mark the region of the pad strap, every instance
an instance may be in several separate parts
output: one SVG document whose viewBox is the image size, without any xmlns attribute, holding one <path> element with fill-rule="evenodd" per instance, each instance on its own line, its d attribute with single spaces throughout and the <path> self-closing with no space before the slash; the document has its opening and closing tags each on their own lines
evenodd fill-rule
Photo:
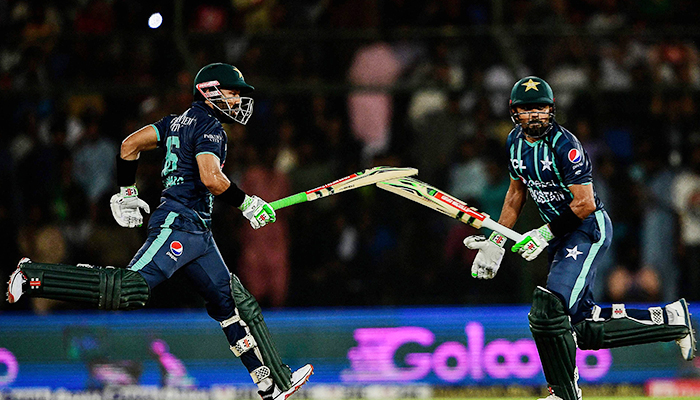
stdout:
<svg viewBox="0 0 700 400">
<path fill-rule="evenodd" d="M 263 365 L 257 368 L 250 373 L 251 376 L 254 383 L 257 384 L 271 375 L 271 372 L 269 367 Z"/>
<path fill-rule="evenodd" d="M 220 322 L 221 327 L 222 329 L 239 322 L 242 322 L 237 312 L 236 313 L 236 314 L 230 318 L 226 320 Z"/>
<path fill-rule="evenodd" d="M 234 345 L 230 346 L 231 351 L 238 357 L 239 357 L 244 353 L 251 349 L 256 348 L 257 344 L 254 338 L 250 333 L 244 337 L 236 342 Z"/>
</svg>

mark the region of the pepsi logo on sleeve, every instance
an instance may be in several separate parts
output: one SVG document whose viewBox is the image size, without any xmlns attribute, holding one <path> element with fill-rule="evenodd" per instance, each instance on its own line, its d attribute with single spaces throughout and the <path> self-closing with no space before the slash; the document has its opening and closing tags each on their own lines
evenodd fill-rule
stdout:
<svg viewBox="0 0 700 400">
<path fill-rule="evenodd" d="M 581 152 L 574 148 L 575 149 L 571 149 L 568 153 L 568 160 L 572 163 L 576 164 L 582 161 L 582 156 Z"/>
</svg>

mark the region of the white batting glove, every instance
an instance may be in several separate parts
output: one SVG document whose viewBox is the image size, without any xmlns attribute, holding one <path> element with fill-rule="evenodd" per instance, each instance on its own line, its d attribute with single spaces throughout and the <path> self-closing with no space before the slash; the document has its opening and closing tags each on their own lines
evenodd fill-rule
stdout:
<svg viewBox="0 0 700 400">
<path fill-rule="evenodd" d="M 530 261 L 534 260 L 548 245 L 548 241 L 552 239 L 554 236 L 549 228 L 550 227 L 546 224 L 537 229 L 534 229 L 526 233 L 524 239 L 513 246 L 511 250 L 520 254 L 525 260 Z"/>
<path fill-rule="evenodd" d="M 491 279 L 495 277 L 500 265 L 505 252 L 503 248 L 507 239 L 494 231 L 488 240 L 484 235 L 475 235 L 465 238 L 463 242 L 466 247 L 470 249 L 477 249 L 478 251 L 473 263 L 471 271 L 472 277 L 480 279 Z"/>
<path fill-rule="evenodd" d="M 138 198 L 138 191 L 136 186 L 120 187 L 120 193 L 113 195 L 110 200 L 110 207 L 114 218 L 120 226 L 131 228 L 143 226 L 143 218 L 139 209 L 143 209 L 146 213 L 150 213 L 150 207 L 146 202 Z"/>
<path fill-rule="evenodd" d="M 239 208 L 242 212 L 243 216 L 248 219 L 253 229 L 258 229 L 269 223 L 272 223 L 276 221 L 276 215 L 274 209 L 266 202 L 257 196 L 250 196 L 246 195 L 243 203 Z"/>
</svg>

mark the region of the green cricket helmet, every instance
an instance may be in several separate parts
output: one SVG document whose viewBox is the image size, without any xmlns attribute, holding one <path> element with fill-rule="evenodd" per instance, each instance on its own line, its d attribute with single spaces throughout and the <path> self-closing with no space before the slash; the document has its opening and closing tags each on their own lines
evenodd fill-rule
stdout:
<svg viewBox="0 0 700 400">
<path fill-rule="evenodd" d="M 224 96 L 220 89 L 239 90 L 240 94 L 246 94 L 254 91 L 254 87 L 246 83 L 242 73 L 235 67 L 231 65 L 223 63 L 213 63 L 202 68 L 197 74 L 194 79 L 194 83 L 193 94 L 196 100 L 207 100 L 212 104 L 217 112 L 217 117 L 223 122 L 229 123 L 235 121 L 245 125 L 252 114 L 253 110 L 253 99 L 249 97 L 239 97 L 237 102 L 232 105 L 229 101 L 235 98 Z"/>
<path fill-rule="evenodd" d="M 516 126 L 521 125 L 525 134 L 536 139 L 543 137 L 550 132 L 553 126 L 555 111 L 555 99 L 550 85 L 544 80 L 535 76 L 528 76 L 517 81 L 511 90 L 510 103 L 510 113 L 511 119 Z M 530 111 L 519 113 L 515 111 L 515 106 L 525 106 L 528 105 L 549 105 L 550 109 L 547 120 L 540 120 L 537 114 Z M 526 114 L 532 114 L 530 120 L 526 125 L 522 125 L 520 121 L 520 116 Z"/>
</svg>

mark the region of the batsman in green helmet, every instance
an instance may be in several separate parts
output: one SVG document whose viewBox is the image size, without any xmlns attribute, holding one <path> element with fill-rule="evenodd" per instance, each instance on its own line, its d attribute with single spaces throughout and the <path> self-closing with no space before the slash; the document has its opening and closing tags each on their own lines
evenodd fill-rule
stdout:
<svg viewBox="0 0 700 400">
<path fill-rule="evenodd" d="M 530 328 L 538 350 L 550 394 L 548 400 L 579 400 L 582 395 L 578 385 L 578 369 L 576 363 L 576 350 L 609 348 L 662 341 L 677 341 L 683 359 L 690 360 L 695 357 L 696 345 L 687 303 L 683 298 L 668 305 L 639 309 L 627 309 L 623 303 L 604 308 L 595 304 L 592 288 L 597 268 L 612 240 L 612 224 L 603 204 L 596 194 L 592 177 L 592 162 L 577 137 L 555 121 L 555 99 L 551 86 L 544 80 L 535 76 L 527 76 L 514 83 L 510 98 L 510 114 L 514 127 L 506 140 L 506 150 L 509 157 L 508 167 L 511 179 L 498 222 L 510 229 L 515 224 L 528 195 L 535 201 L 544 224 L 524 234 L 524 239 L 512 246 L 511 250 L 530 262 L 548 248 L 549 273 L 545 286 L 539 286 L 534 290 L 532 307 L 528 317 Z M 505 251 L 506 238 L 495 232 L 488 238 L 479 235 L 467 237 L 464 242 L 468 248 L 478 250 L 472 266 L 472 276 L 481 279 L 491 279 L 496 275 Z"/>
<path fill-rule="evenodd" d="M 138 197 L 136 170 L 141 152 L 161 148 L 165 153 L 161 173 L 163 187 L 161 201 L 148 222 L 148 238 L 126 268 L 103 267 L 81 264 L 76 265 L 48 264 L 23 258 L 11 275 L 8 287 L 8 301 L 13 304 L 23 297 L 37 297 L 83 302 L 103 310 L 128 310 L 142 307 L 148 302 L 153 288 L 168 279 L 177 271 L 187 276 L 200 295 L 205 299 L 208 314 L 219 323 L 228 340 L 231 351 L 246 367 L 263 400 L 285 400 L 305 383 L 314 371 L 310 363 L 293 372 L 281 360 L 256 300 L 229 271 L 212 236 L 211 223 L 214 200 L 238 208 L 254 230 L 276 221 L 275 212 L 269 204 L 257 196 L 250 196 L 237 187 L 221 170 L 227 155 L 227 136 L 222 123 L 247 123 L 253 111 L 253 99 L 245 96 L 254 91 L 238 68 L 228 64 L 214 63 L 203 67 L 197 74 L 193 83 L 194 103 L 181 115 L 170 115 L 131 134 L 122 142 L 120 153 L 117 157 L 117 182 L 121 189 L 109 201 L 113 216 L 119 225 L 126 228 L 140 227 L 144 221 L 140 210 L 150 213 L 150 206 Z"/>
</svg>

